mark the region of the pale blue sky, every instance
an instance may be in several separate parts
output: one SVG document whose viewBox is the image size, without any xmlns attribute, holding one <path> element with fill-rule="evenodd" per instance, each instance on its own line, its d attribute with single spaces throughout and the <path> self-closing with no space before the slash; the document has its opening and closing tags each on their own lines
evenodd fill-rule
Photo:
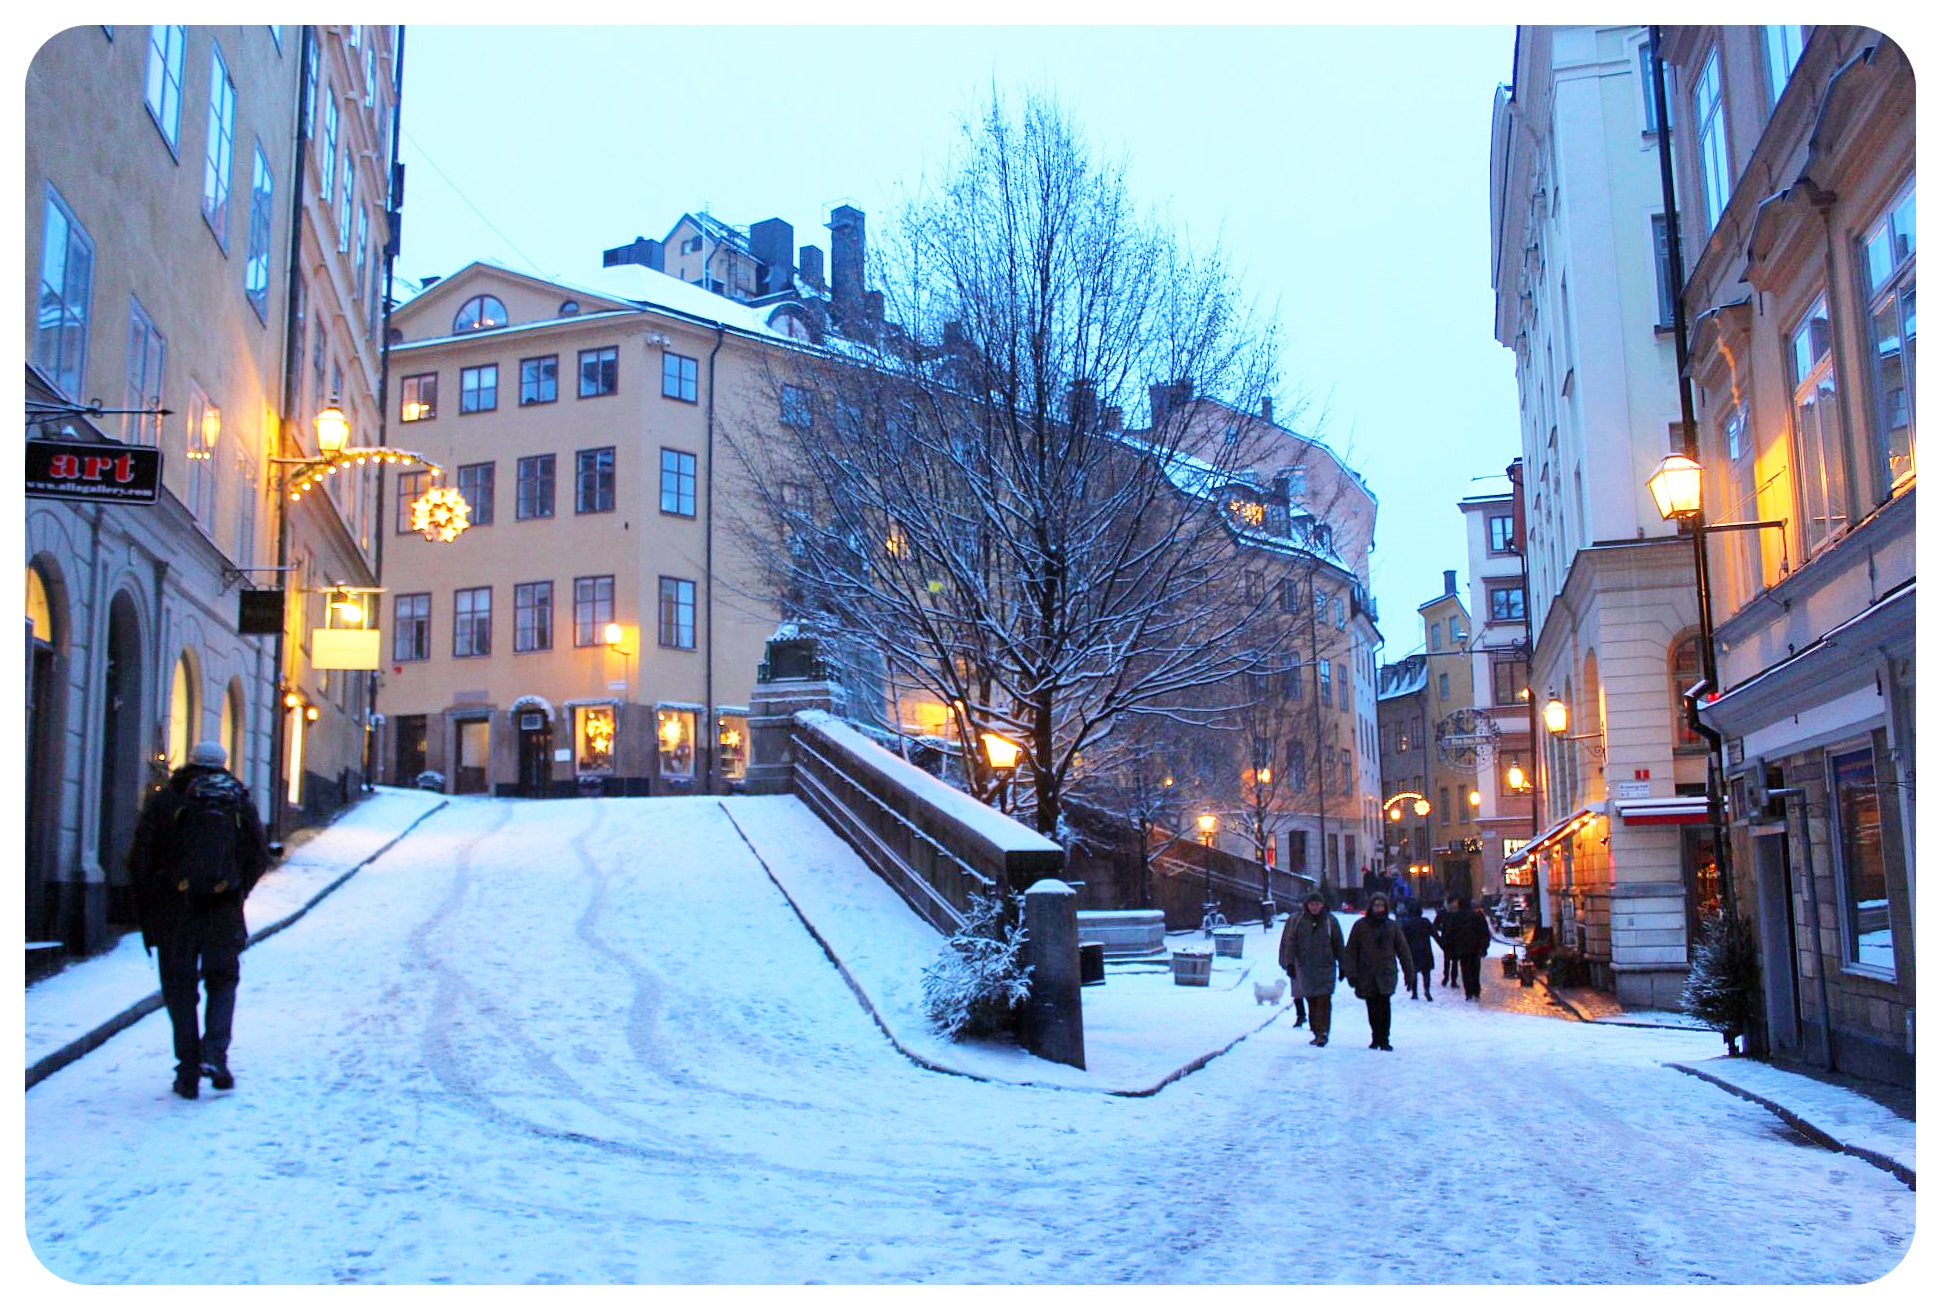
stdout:
<svg viewBox="0 0 1941 1310">
<path fill-rule="evenodd" d="M 1517 411 L 1511 355 L 1491 338 L 1487 202 L 1490 99 L 1512 70 L 1510 27 L 1210 28 L 677 28 L 412 26 L 405 37 L 402 159 L 408 171 L 399 276 L 448 275 L 478 257 L 570 281 L 598 267 L 600 251 L 640 235 L 661 238 L 682 211 L 703 209 L 741 226 L 775 215 L 795 225 L 797 243 L 827 246 L 828 209 L 852 202 L 884 231 L 905 187 L 942 163 L 959 120 L 998 87 L 1053 89 L 1099 148 L 1128 156 L 1132 189 L 1196 245 L 1219 240 L 1264 310 L 1277 313 L 1284 349 L 1279 415 L 1306 395 L 1305 430 L 1326 413 L 1321 435 L 1366 476 L 1380 501 L 1372 574 L 1390 661 L 1420 644 L 1415 606 L 1440 592 L 1442 569 L 1456 568 L 1468 592 L 1459 501 L 1516 455 Z"/>
</svg>

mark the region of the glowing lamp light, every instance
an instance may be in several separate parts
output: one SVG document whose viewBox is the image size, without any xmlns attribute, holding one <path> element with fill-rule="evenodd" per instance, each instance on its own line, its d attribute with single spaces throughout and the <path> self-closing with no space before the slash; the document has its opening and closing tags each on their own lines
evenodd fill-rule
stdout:
<svg viewBox="0 0 1941 1310">
<path fill-rule="evenodd" d="M 1471 808 L 1476 808 L 1480 806 L 1481 799 L 1481 794 L 1478 789 L 1472 788 L 1468 793 L 1468 803 Z"/>
<path fill-rule="evenodd" d="M 1402 812 L 1399 805 L 1390 807 L 1388 814 L 1389 819 L 1394 822 L 1399 822 L 1402 816 Z"/>
<path fill-rule="evenodd" d="M 1017 767 L 1022 750 L 1018 744 L 996 733 L 986 732 L 980 735 L 988 763 L 993 770 L 1001 774 L 1008 773 Z"/>
<path fill-rule="evenodd" d="M 320 712 L 318 708 L 314 706 L 305 707 L 304 713 L 304 717 L 307 722 L 317 722 L 320 717 Z"/>
<path fill-rule="evenodd" d="M 1666 455 L 1646 483 L 1663 519 L 1669 520 L 1694 517 L 1702 511 L 1702 465 L 1682 453 Z"/>
<path fill-rule="evenodd" d="M 1211 845 L 1214 834 L 1217 828 L 1218 821 L 1216 815 L 1209 813 L 1202 813 L 1197 818 L 1197 824 L 1202 840 L 1205 844 Z"/>
<path fill-rule="evenodd" d="M 609 622 L 603 628 L 603 641 L 607 647 L 618 649 L 624 641 L 624 630 L 621 625 L 616 622 Z"/>
<path fill-rule="evenodd" d="M 1513 762 L 1509 766 L 1506 772 L 1506 781 L 1513 790 L 1521 791 L 1527 786 L 1527 775 L 1521 766 Z"/>
<path fill-rule="evenodd" d="M 1542 720 L 1546 729 L 1553 734 L 1563 734 L 1568 728 L 1568 707 L 1559 699 L 1553 697 L 1544 704 L 1541 712 Z"/>
<path fill-rule="evenodd" d="M 1414 811 L 1418 817 L 1426 817 L 1430 814 L 1432 807 L 1430 803 L 1424 798 L 1418 798 L 1413 804 Z"/>
<path fill-rule="evenodd" d="M 350 424 L 342 409 L 333 401 L 316 415 L 314 425 L 319 450 L 322 455 L 329 456 L 335 455 L 344 450 L 348 443 L 350 432 Z"/>
<path fill-rule="evenodd" d="M 354 627 L 361 627 L 365 617 L 365 610 L 354 594 L 346 593 L 343 599 L 333 602 L 332 607 L 345 622 Z"/>
</svg>

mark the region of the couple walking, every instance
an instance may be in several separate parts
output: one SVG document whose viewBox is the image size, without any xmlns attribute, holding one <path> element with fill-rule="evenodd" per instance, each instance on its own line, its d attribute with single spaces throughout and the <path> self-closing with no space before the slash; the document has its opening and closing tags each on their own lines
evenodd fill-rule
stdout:
<svg viewBox="0 0 1941 1310">
<path fill-rule="evenodd" d="M 1326 1047 L 1329 1039 L 1333 991 L 1338 970 L 1366 1005 L 1371 1035 L 1370 1049 L 1391 1051 L 1391 999 L 1399 980 L 1416 972 L 1409 945 L 1399 926 L 1389 918 L 1389 899 L 1380 892 L 1371 897 L 1367 914 L 1355 924 L 1345 943 L 1338 923 L 1318 893 L 1309 893 L 1301 912 L 1291 917 L 1284 928 L 1279 951 L 1280 963 L 1292 980 L 1297 1009 L 1296 1027 L 1311 1019 L 1311 1045 Z"/>
</svg>

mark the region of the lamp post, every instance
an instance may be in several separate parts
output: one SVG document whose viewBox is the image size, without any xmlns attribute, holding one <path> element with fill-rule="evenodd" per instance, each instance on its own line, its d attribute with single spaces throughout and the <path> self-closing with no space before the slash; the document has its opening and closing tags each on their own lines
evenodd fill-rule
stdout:
<svg viewBox="0 0 1941 1310">
<path fill-rule="evenodd" d="M 1546 731 L 1559 740 L 1575 743 L 1588 743 L 1585 748 L 1601 763 L 1606 756 L 1602 730 L 1572 735 L 1568 733 L 1569 719 L 1569 708 L 1557 697 L 1551 696 L 1542 707 L 1541 716 Z"/>
<path fill-rule="evenodd" d="M 623 659 L 623 675 L 624 679 L 623 696 L 631 698 L 631 660 L 636 650 L 625 645 L 626 629 L 617 622 L 609 622 L 604 625 L 602 635 L 604 644 L 609 651 L 621 655 Z"/>
<path fill-rule="evenodd" d="M 1218 824 L 1217 816 L 1211 813 L 1201 813 L 1197 818 L 1197 824 L 1203 846 L 1203 863 L 1206 889 L 1203 904 L 1203 922 L 1207 922 L 1204 916 L 1210 915 L 1215 905 L 1211 888 L 1211 851 Z M 1208 936 L 1212 935 L 1210 923 L 1207 928 Z"/>
</svg>

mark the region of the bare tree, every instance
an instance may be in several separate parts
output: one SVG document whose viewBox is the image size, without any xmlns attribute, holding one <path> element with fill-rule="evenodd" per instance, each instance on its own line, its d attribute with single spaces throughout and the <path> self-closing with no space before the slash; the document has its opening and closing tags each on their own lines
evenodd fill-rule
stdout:
<svg viewBox="0 0 1941 1310">
<path fill-rule="evenodd" d="M 1272 425 L 1242 418 L 1209 444 L 1192 392 L 1224 397 L 1237 415 L 1252 414 L 1273 383 L 1274 333 L 1243 303 L 1221 258 L 1192 256 L 1130 202 L 1123 165 L 1096 160 L 1070 118 L 1052 101 L 1030 96 L 1015 114 L 996 95 L 975 124 L 968 124 L 942 183 L 912 201 L 878 266 L 886 313 L 845 339 L 783 358 L 772 376 L 778 427 L 735 437 L 762 505 L 789 542 L 776 579 L 788 613 L 879 649 L 892 677 L 950 706 L 950 730 L 973 762 L 983 733 L 996 731 L 1021 745 L 1034 825 L 1055 833 L 1063 795 L 1078 770 L 1101 768 L 1116 749 L 1114 727 L 1140 714 L 1206 724 L 1239 702 L 1198 693 L 1234 684 L 1262 658 L 1252 627 L 1271 602 L 1235 603 L 1240 562 L 1221 492 L 1248 469 Z M 1128 430 L 1121 419 L 1151 397 L 1146 427 Z M 973 789 L 991 795 L 990 779 L 972 764 Z"/>
</svg>

